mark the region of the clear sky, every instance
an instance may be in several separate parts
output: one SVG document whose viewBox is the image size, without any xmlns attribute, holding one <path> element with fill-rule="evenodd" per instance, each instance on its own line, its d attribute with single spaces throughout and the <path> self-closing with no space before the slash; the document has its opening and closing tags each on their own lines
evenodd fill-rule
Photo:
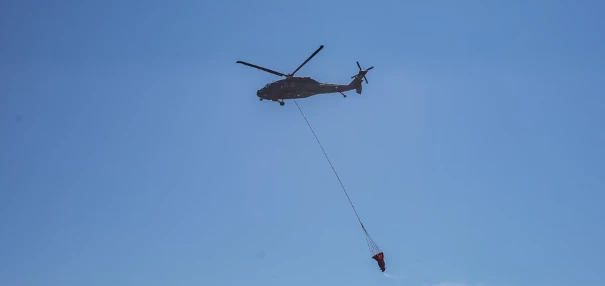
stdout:
<svg viewBox="0 0 605 286">
<path fill-rule="evenodd" d="M 0 286 L 249 285 L 328 286 L 339 285 L 464 285 L 502 286 L 605 285 L 605 82 L 604 1 L 515 0 L 407 1 L 115 1 L 49 1 L 7 0 L 0 3 Z M 366 246 L 363 233 L 323 154 L 292 101 L 281 107 L 277 103 L 257 100 L 255 90 L 280 77 L 234 63 L 240 59 L 289 74 L 322 43 L 326 47 L 297 74 L 325 82 L 346 84 L 357 71 L 356 60 L 364 67 L 374 66 L 362 95 L 322 95 L 298 101 L 327 150 L 367 228 L 385 253 L 388 277 L 380 272 Z"/>
</svg>

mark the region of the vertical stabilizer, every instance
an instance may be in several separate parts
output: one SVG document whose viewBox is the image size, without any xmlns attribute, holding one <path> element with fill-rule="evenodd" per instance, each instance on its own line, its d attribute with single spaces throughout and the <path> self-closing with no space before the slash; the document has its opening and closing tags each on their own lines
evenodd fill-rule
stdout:
<svg viewBox="0 0 605 286">
<path fill-rule="evenodd" d="M 350 86 L 356 89 L 356 93 L 361 94 L 362 92 L 362 80 L 365 80 L 366 84 L 368 84 L 368 81 L 365 75 L 370 70 L 374 68 L 373 66 L 365 70 L 361 68 L 361 67 L 358 61 L 357 63 L 357 67 L 358 65 L 359 70 L 358 74 L 352 77 L 353 79 L 349 85 Z"/>
</svg>

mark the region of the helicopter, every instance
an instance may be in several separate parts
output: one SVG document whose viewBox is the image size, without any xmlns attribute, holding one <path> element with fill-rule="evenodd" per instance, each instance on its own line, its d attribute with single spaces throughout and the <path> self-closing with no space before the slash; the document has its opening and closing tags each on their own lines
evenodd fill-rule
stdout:
<svg viewBox="0 0 605 286">
<path fill-rule="evenodd" d="M 362 94 L 362 78 L 368 85 L 368 81 L 365 75 L 370 70 L 374 68 L 374 65 L 366 69 L 362 69 L 358 61 L 357 64 L 359 70 L 358 74 L 351 77 L 353 80 L 348 84 L 339 84 L 321 83 L 309 77 L 295 77 L 294 74 L 299 70 L 325 47 L 321 44 L 320 47 L 310 56 L 295 70 L 291 74 L 286 74 L 252 64 L 242 61 L 237 61 L 236 63 L 252 67 L 276 75 L 285 77 L 285 79 L 278 80 L 267 84 L 262 88 L 257 91 L 257 95 L 260 101 L 267 100 L 279 102 L 281 106 L 285 105 L 285 99 L 294 99 L 305 98 L 320 94 L 339 93 L 346 97 L 345 91 L 355 90 L 357 94 Z"/>
</svg>

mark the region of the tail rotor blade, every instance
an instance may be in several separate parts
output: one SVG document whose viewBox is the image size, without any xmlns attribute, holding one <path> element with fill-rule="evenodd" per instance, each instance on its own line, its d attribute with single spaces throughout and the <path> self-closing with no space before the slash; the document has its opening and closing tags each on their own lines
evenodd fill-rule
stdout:
<svg viewBox="0 0 605 286">
<path fill-rule="evenodd" d="M 360 71 L 358 75 L 350 77 L 353 78 L 355 78 L 357 76 L 362 76 L 366 83 L 367 84 L 369 83 L 365 75 L 368 71 L 374 68 L 374 66 L 372 66 L 369 68 L 365 70 L 362 69 L 358 61 L 356 63 Z"/>
<path fill-rule="evenodd" d="M 369 83 L 365 75 L 364 74 L 364 78 L 366 82 L 367 85 Z M 369 67 L 371 68 L 366 69 L 366 72 L 374 68 L 374 66 Z"/>
</svg>

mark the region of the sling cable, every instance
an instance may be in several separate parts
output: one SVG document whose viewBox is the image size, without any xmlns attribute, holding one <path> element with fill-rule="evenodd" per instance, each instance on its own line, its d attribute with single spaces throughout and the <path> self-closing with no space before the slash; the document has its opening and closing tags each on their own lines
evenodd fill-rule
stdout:
<svg viewBox="0 0 605 286">
<path fill-rule="evenodd" d="M 384 254 L 379 247 L 373 240 L 363 224 L 340 178 L 323 147 L 321 143 L 305 115 L 302 111 L 296 100 L 294 100 L 297 107 L 315 138 L 323 153 L 328 162 L 331 167 L 345 194 L 358 220 L 365 235 L 368 247 L 372 255 L 372 259 L 376 260 L 378 264 L 381 271 L 384 272 L 386 269 L 384 259 Z"/>
</svg>

